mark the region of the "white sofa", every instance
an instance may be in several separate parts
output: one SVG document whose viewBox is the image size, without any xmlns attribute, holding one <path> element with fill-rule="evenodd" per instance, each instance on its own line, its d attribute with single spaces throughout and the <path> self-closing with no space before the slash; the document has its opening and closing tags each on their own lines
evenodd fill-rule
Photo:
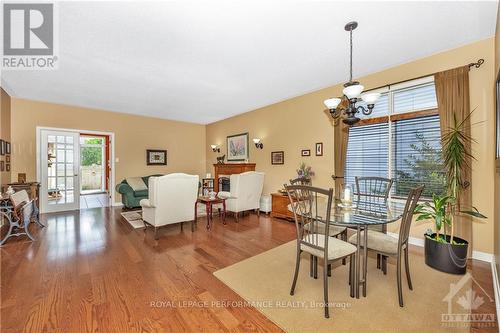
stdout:
<svg viewBox="0 0 500 333">
<path fill-rule="evenodd" d="M 260 172 L 251 171 L 242 173 L 230 175 L 230 192 L 219 192 L 219 197 L 226 197 L 226 210 L 234 213 L 238 223 L 239 213 L 248 210 L 256 210 L 259 214 L 260 204 L 260 200 L 263 188 L 264 178 L 265 173 Z"/>
<path fill-rule="evenodd" d="M 155 239 L 158 239 L 158 228 L 165 225 L 189 221 L 193 221 L 192 230 L 194 230 L 194 211 L 196 200 L 197 202 L 199 177 L 198 175 L 190 175 L 182 173 L 173 173 L 163 176 L 149 178 L 149 198 L 140 200 L 140 204 L 142 208 L 142 216 L 145 223 L 152 225 L 155 229 Z"/>
</svg>

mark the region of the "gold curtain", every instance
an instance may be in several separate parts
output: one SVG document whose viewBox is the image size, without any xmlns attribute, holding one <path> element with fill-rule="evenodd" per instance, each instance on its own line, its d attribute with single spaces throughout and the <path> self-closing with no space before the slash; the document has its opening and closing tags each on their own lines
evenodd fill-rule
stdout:
<svg viewBox="0 0 500 333">
<path fill-rule="evenodd" d="M 346 159 L 347 148 L 348 140 L 349 126 L 345 125 L 339 118 L 334 125 L 334 176 L 339 177 L 343 177 Z M 335 194 L 338 198 L 342 190 L 343 178 L 335 178 Z"/>
<path fill-rule="evenodd" d="M 469 65 L 441 72 L 435 74 L 435 83 L 440 121 L 441 135 L 445 134 L 454 123 L 454 113 L 459 123 L 470 114 L 469 77 Z M 473 248 L 472 243 L 472 218 L 469 216 L 460 216 L 455 219 L 455 234 L 469 242 L 469 252 Z M 469 157 L 467 163 L 469 167 L 464 169 L 462 175 L 464 182 L 469 185 L 462 188 L 460 204 L 466 206 L 471 206 L 471 196 L 472 192 L 471 179 L 471 161 Z M 470 117 L 464 124 L 464 130 L 470 135 Z M 465 148 L 470 152 L 470 144 Z"/>
</svg>

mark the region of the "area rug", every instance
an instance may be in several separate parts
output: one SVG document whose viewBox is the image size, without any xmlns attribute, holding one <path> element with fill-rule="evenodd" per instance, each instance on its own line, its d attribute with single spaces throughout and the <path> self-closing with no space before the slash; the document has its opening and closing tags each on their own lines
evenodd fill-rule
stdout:
<svg viewBox="0 0 500 333">
<path fill-rule="evenodd" d="M 121 212 L 121 216 L 134 228 L 137 229 L 146 227 L 142 219 L 142 211 L 140 210 L 135 210 L 137 211 L 133 211 Z"/>
<path fill-rule="evenodd" d="M 290 242 L 215 272 L 214 275 L 238 294 L 250 305 L 255 307 L 269 319 L 287 332 L 421 332 L 469 332 L 468 324 L 448 314 L 457 314 L 466 315 L 470 313 L 470 303 L 467 298 L 474 280 L 470 275 L 458 276 L 442 273 L 427 267 L 422 256 L 410 255 L 413 291 L 409 290 L 403 273 L 403 290 L 405 305 L 402 309 L 399 305 L 394 261 L 389 264 L 387 275 L 378 270 L 374 259 L 370 258 L 368 264 L 368 280 L 367 297 L 353 298 L 349 297 L 348 272 L 348 265 L 338 265 L 332 269 L 332 276 L 328 278 L 329 286 L 330 318 L 324 318 L 323 295 L 322 266 L 318 267 L 319 279 L 314 279 L 309 276 L 309 256 L 303 255 L 297 285 L 294 296 L 289 295 L 295 262 L 296 242 Z"/>
</svg>

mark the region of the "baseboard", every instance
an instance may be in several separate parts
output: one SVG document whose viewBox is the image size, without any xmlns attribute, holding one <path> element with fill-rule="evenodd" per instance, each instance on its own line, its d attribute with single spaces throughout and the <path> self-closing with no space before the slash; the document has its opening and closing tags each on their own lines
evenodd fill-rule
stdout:
<svg viewBox="0 0 500 333">
<path fill-rule="evenodd" d="M 483 252 L 479 251 L 472 251 L 472 257 L 473 259 L 483 261 L 492 263 L 493 259 L 493 254 Z M 415 237 L 409 237 L 409 242 L 412 246 L 413 245 L 421 247 L 424 247 L 424 239 L 417 238 Z M 398 238 L 398 234 L 390 232 L 387 232 L 387 234 L 395 238 Z"/>
<path fill-rule="evenodd" d="M 121 202 L 115 202 L 111 205 L 114 207 L 119 207 L 123 206 L 123 203 Z"/>
<path fill-rule="evenodd" d="M 497 270 L 496 265 L 496 258 L 494 255 L 493 258 L 491 262 L 491 266 L 493 282 L 494 292 L 494 296 L 496 309 L 497 323 L 500 316 L 500 290 L 499 279 Z"/>
</svg>

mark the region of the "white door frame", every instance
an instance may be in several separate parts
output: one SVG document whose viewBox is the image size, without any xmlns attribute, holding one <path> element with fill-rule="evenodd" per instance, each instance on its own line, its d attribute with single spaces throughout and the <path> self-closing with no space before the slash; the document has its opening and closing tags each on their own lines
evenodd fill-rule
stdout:
<svg viewBox="0 0 500 333">
<path fill-rule="evenodd" d="M 110 137 L 111 146 L 110 153 L 110 161 L 111 165 L 109 190 L 111 195 L 110 206 L 115 206 L 115 140 L 115 132 L 107 132 L 91 130 L 81 129 L 73 129 L 50 127 L 36 126 L 36 176 L 37 182 L 42 182 L 41 175 L 42 175 L 41 168 L 41 161 L 40 157 L 41 151 L 41 131 L 43 130 L 64 131 L 69 132 L 91 134 L 102 135 L 106 135 Z"/>
</svg>

